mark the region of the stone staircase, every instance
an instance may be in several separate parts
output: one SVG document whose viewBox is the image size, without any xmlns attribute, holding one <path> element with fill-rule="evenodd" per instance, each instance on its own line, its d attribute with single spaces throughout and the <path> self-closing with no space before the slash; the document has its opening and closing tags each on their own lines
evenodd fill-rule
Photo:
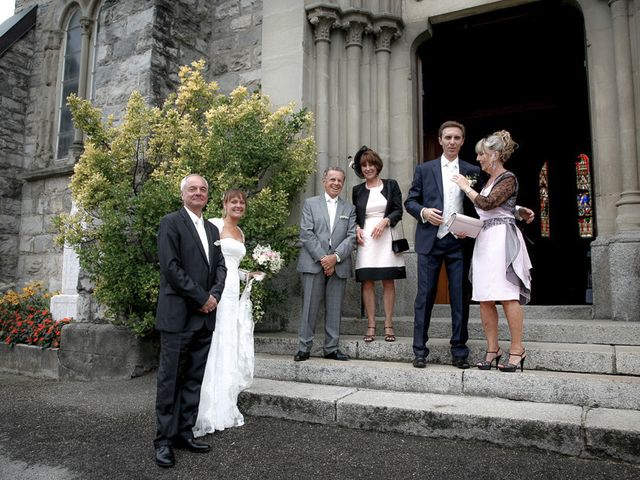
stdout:
<svg viewBox="0 0 640 480">
<path fill-rule="evenodd" d="M 240 408 L 249 415 L 270 416 L 349 427 L 435 437 L 471 439 L 539 448 L 582 457 L 607 457 L 640 464 L 640 322 L 617 322 L 591 319 L 591 308 L 587 306 L 526 306 L 525 311 L 525 343 L 527 354 L 524 372 L 511 374 L 496 371 L 460 370 L 449 365 L 449 344 L 450 320 L 448 306 L 437 306 L 431 321 L 428 366 L 424 369 L 412 368 L 412 318 L 400 317 L 395 320 L 397 342 L 387 343 L 380 334 L 371 344 L 362 341 L 365 323 L 363 319 L 343 318 L 340 349 L 353 357 L 348 363 L 321 359 L 322 335 L 318 335 L 311 359 L 294 363 L 293 356 L 297 350 L 297 335 L 292 332 L 255 334 L 256 362 L 254 385 L 240 396 Z M 470 361 L 482 358 L 485 347 L 478 306 L 472 305 L 470 317 Z M 508 349 L 506 320 L 500 319 L 502 347 Z"/>
</svg>

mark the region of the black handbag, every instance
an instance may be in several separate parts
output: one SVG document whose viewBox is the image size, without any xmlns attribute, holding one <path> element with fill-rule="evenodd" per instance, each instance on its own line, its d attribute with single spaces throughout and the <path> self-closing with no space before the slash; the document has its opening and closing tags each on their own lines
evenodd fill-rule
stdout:
<svg viewBox="0 0 640 480">
<path fill-rule="evenodd" d="M 397 226 L 391 229 L 392 245 L 392 249 L 395 254 L 399 254 L 405 251 L 409 250 L 409 244 L 407 239 L 405 238 L 403 226 L 401 221 L 398 222 L 402 231 L 402 236 L 398 238 L 394 238 L 394 231 Z"/>
</svg>

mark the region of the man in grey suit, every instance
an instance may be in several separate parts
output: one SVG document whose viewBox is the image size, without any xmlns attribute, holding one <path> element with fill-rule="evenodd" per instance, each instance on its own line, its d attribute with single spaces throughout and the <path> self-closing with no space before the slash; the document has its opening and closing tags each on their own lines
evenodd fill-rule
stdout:
<svg viewBox="0 0 640 480">
<path fill-rule="evenodd" d="M 299 331 L 299 350 L 294 357 L 294 361 L 303 361 L 309 358 L 314 336 L 317 314 L 321 303 L 324 299 L 325 322 L 324 359 L 348 360 L 349 356 L 338 350 L 342 303 L 345 289 L 346 279 L 352 275 L 351 254 L 355 246 L 355 234 L 356 218 L 354 206 L 338 197 L 344 185 L 345 171 L 339 167 L 328 167 L 323 174 L 324 194 L 307 199 L 303 206 L 300 227 L 300 241 L 302 245 L 297 270 L 302 273 L 303 295 L 303 303 Z"/>
</svg>

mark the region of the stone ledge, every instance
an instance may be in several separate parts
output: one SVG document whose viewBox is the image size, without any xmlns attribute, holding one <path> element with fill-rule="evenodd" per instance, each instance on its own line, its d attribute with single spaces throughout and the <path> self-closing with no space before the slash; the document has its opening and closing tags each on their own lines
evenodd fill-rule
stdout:
<svg viewBox="0 0 640 480">
<path fill-rule="evenodd" d="M 48 348 L 44 349 L 37 346 L 21 344 L 14 345 L 13 347 L 5 344 L 0 344 L 0 371 L 25 375 L 38 378 L 45 378 L 58 380 L 60 376 L 59 348 Z"/>
<path fill-rule="evenodd" d="M 107 324 L 71 323 L 62 327 L 61 348 L 43 349 L 37 346 L 18 344 L 13 347 L 0 343 L 0 371 L 21 374 L 39 378 L 80 380 L 121 379 L 137 377 L 157 367 L 159 347 L 154 339 L 139 339 L 128 329 Z"/>
<path fill-rule="evenodd" d="M 138 339 L 131 331 L 124 327 L 119 327 L 109 324 L 72 323 L 62 328 L 61 344 L 59 357 L 60 361 L 60 378 L 78 380 L 117 379 L 133 378 L 157 367 L 158 355 L 158 343 L 151 339 Z"/>
</svg>

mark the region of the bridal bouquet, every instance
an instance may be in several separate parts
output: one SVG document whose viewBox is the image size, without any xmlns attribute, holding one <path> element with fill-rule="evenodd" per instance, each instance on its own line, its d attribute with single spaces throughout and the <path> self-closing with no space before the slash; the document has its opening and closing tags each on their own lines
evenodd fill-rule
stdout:
<svg viewBox="0 0 640 480">
<path fill-rule="evenodd" d="M 280 253 L 272 249 L 270 245 L 265 246 L 258 244 L 254 249 L 252 256 L 253 260 L 261 267 L 265 270 L 271 273 L 277 273 L 282 267 L 284 262 Z"/>
</svg>

